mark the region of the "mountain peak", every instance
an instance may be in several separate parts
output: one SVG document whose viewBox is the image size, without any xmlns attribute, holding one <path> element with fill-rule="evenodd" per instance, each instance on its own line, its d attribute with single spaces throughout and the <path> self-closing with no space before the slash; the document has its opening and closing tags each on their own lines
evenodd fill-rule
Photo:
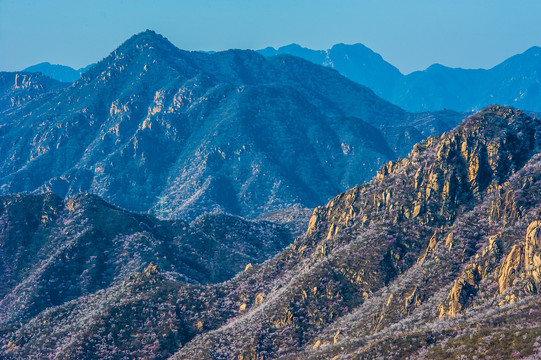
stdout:
<svg viewBox="0 0 541 360">
<path fill-rule="evenodd" d="M 448 67 L 439 63 L 434 63 L 424 70 L 425 72 L 436 71 L 440 71 L 450 69 L 452 69 Z"/>
<path fill-rule="evenodd" d="M 30 159 L 26 149 L 30 146 L 14 140 L 21 135 L 15 131 L 3 135 L 6 150 L 0 164 L 8 163 L 11 167 L 0 174 L 6 176 L 28 163 L 40 164 L 46 160 L 55 164 L 54 174 L 46 173 L 44 181 L 33 174 L 18 172 L 14 180 L 9 179 L 10 192 L 51 191 L 67 196 L 82 192 L 96 192 L 116 205 L 135 211 L 159 211 L 165 217 L 195 218 L 203 212 L 220 210 L 243 216 L 257 216 L 264 212 L 283 209 L 290 204 L 312 207 L 325 202 L 339 191 L 370 178 L 381 163 L 406 152 L 421 135 L 403 137 L 403 126 L 410 115 L 395 106 L 376 97 L 372 91 L 341 76 L 336 72 L 311 63 L 304 59 L 286 55 L 267 59 L 253 51 L 233 49 L 210 55 L 180 50 L 154 31 L 145 31 L 134 36 L 93 67 L 62 95 L 42 105 L 40 112 L 55 120 L 45 125 L 63 129 L 67 123 L 81 131 L 60 134 L 66 145 L 60 145 L 54 131 L 41 140 L 48 155 Z M 142 173 L 149 174 L 142 191 L 130 185 L 128 174 Z M 33 133 L 38 119 L 26 117 L 21 127 Z M 251 164 L 264 158 L 260 171 L 266 175 L 257 177 Z M 155 207 L 157 196 L 166 200 L 166 207 Z M 109 178 L 120 181 L 109 187 Z M 277 193 L 271 183 L 281 184 Z M 322 181 L 313 181 L 311 173 Z M 300 163 L 295 158 L 310 159 Z M 30 177 L 36 182 L 25 182 Z"/>
<path fill-rule="evenodd" d="M 494 104 L 481 109 L 478 113 L 472 115 L 466 119 L 462 125 L 463 128 L 468 129 L 473 126 L 481 126 L 487 129 L 494 129 L 499 128 L 503 129 L 513 125 L 515 123 L 520 126 L 523 121 L 529 122 L 535 121 L 531 117 L 527 116 L 523 111 L 511 107 Z"/>
<path fill-rule="evenodd" d="M 284 50 L 284 51 L 291 50 L 308 50 L 308 49 L 296 43 L 292 43 L 284 46 L 282 46 L 278 49 L 279 51 Z M 316 49 L 315 51 L 317 51 Z"/>
<path fill-rule="evenodd" d="M 167 41 L 167 39 L 163 36 L 150 29 L 148 29 L 144 31 L 136 34 L 131 37 L 126 41 L 129 41 L 135 39 L 148 39 L 163 40 Z"/>
<path fill-rule="evenodd" d="M 152 30 L 148 30 L 134 35 L 123 43 L 116 51 L 124 52 L 129 51 L 135 49 L 149 49 L 153 48 L 170 49 L 177 49 L 168 39 Z"/>
<path fill-rule="evenodd" d="M 83 77 L 88 81 L 99 78 L 103 79 L 112 77 L 113 72 L 122 72 L 129 68 L 132 73 L 137 73 L 141 75 L 145 73 L 150 64 L 158 62 L 162 64 L 172 64 L 176 63 L 182 51 L 175 46 L 166 38 L 159 34 L 151 30 L 147 30 L 131 37 L 123 43 L 105 58 L 85 72 Z"/>
<path fill-rule="evenodd" d="M 337 43 L 331 47 L 331 50 L 336 49 L 348 49 L 363 50 L 368 52 L 369 53 L 377 54 L 372 50 L 361 43 L 349 44 L 341 43 Z"/>
<path fill-rule="evenodd" d="M 80 78 L 80 72 L 68 66 L 56 64 L 52 64 L 49 62 L 44 62 L 28 67 L 23 70 L 24 72 L 41 73 L 47 76 L 62 82 L 73 82 Z"/>
<path fill-rule="evenodd" d="M 541 47 L 539 46 L 534 46 L 528 49 L 523 53 L 524 55 L 539 56 L 541 53 Z"/>
</svg>

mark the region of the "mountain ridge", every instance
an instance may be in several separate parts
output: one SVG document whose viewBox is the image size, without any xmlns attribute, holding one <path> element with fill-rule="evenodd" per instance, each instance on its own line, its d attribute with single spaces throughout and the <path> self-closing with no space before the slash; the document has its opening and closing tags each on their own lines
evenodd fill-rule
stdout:
<svg viewBox="0 0 541 360">
<path fill-rule="evenodd" d="M 228 281 L 214 285 L 184 285 L 168 278 L 167 273 L 151 264 L 141 273 L 127 281 L 45 311 L 20 326 L 6 329 L 2 338 L 6 355 L 14 358 L 34 355 L 65 357 L 137 358 L 149 353 L 158 358 L 183 359 L 278 358 L 282 359 L 383 358 L 442 359 L 464 355 L 514 357 L 534 357 L 541 352 L 535 340 L 541 335 L 539 316 L 539 258 L 541 251 L 539 212 L 541 205 L 541 121 L 518 110 L 497 106 L 492 106 L 470 117 L 453 131 L 429 138 L 415 147 L 407 157 L 385 164 L 372 181 L 341 194 L 314 211 L 307 234 L 298 238 L 280 253 L 259 265 L 249 266 Z"/>
<path fill-rule="evenodd" d="M 58 64 L 52 64 L 48 62 L 44 62 L 37 64 L 33 65 L 22 70 L 22 72 L 37 73 L 41 73 L 44 75 L 61 82 L 72 83 L 80 78 L 84 72 L 85 72 L 95 64 L 91 64 L 81 68 L 77 69 L 64 65 Z"/>
<path fill-rule="evenodd" d="M 277 48 L 269 47 L 255 51 L 267 57 L 288 54 L 302 58 L 314 63 L 335 69 L 348 78 L 371 89 L 379 96 L 409 111 L 416 112 L 450 109 L 457 111 L 475 111 L 494 103 L 513 106 L 527 110 L 540 111 L 539 102 L 540 90 L 536 84 L 539 79 L 539 61 L 540 47 L 534 46 L 519 54 L 514 55 L 489 69 L 452 68 L 441 64 L 433 64 L 423 70 L 415 71 L 404 75 L 395 67 L 383 59 L 380 54 L 376 53 L 361 43 L 353 44 L 336 44 L 326 50 L 313 50 L 293 43 Z M 43 63 L 28 68 L 23 71 L 41 72 L 57 80 L 72 82 L 78 80 L 84 71 L 93 65 L 77 70 L 66 67 L 69 73 L 66 77 L 54 75 L 58 65 Z"/>
<path fill-rule="evenodd" d="M 251 222 L 229 215 L 203 215 L 191 223 L 180 221 L 162 221 L 147 215 L 131 213 L 108 204 L 95 195 L 79 194 L 64 200 L 52 193 L 40 195 L 9 195 L 0 197 L 2 234 L 2 250 L 0 254 L 0 263 L 3 270 L 2 281 L 6 286 L 0 295 L 0 323 L 5 324 L 16 320 L 21 321 L 42 311 L 48 307 L 61 305 L 66 302 L 122 282 L 142 271 L 151 263 L 169 274 L 170 279 L 189 284 L 207 284 L 225 281 L 244 269 L 247 264 L 256 264 L 275 254 L 292 241 L 292 236 L 284 225 L 263 221 Z"/>
<path fill-rule="evenodd" d="M 57 91 L 66 87 L 67 85 L 44 75 L 26 72 L 19 72 L 15 73 L 5 72 L 0 72 L 0 114 L 8 113 L 18 107 L 22 106 L 35 99 L 40 99 L 49 96 Z"/>
<path fill-rule="evenodd" d="M 539 46 L 534 46 L 521 53 L 510 57 L 499 64 L 487 69 L 452 68 L 439 64 L 432 64 L 427 69 L 417 71 L 404 75 L 380 56 L 361 44 L 344 45 L 339 43 L 328 50 L 312 50 L 293 44 L 276 49 L 268 48 L 258 51 L 267 56 L 288 53 L 305 58 L 315 63 L 334 68 L 347 77 L 374 90 L 377 95 L 409 111 L 432 111 L 444 109 L 451 109 L 459 111 L 476 111 L 491 104 L 509 105 L 531 111 L 539 111 L 539 90 L 538 86 L 540 61 L 538 57 L 541 50 Z M 335 50 L 341 46 L 341 52 Z"/>
<path fill-rule="evenodd" d="M 493 104 L 469 116 L 450 111 L 410 113 L 378 97 L 373 91 L 342 76 L 336 71 L 287 54 L 266 57 L 253 51 L 233 50 L 210 54 L 181 50 L 151 30 L 133 36 L 71 84 L 61 83 L 40 74 L 0 72 L 0 284 L 0 357 L 8 359 L 261 359 L 386 359 L 511 358 L 534 359 L 541 356 L 541 119 L 535 113 Z M 463 87 L 453 100 L 462 103 L 478 90 L 468 86 L 468 74 L 436 65 L 417 77 L 435 74 Z M 499 69 L 499 88 L 506 90 L 507 69 Z M 434 81 L 443 94 L 453 89 Z M 536 76 L 531 75 L 516 81 L 524 85 Z M 516 69 L 513 60 L 504 65 Z"/>
<path fill-rule="evenodd" d="M 113 204 L 138 212 L 157 211 L 157 203 L 164 203 L 168 216 L 190 220 L 205 212 L 224 212 L 254 218 L 266 212 L 286 209 L 294 205 L 309 209 L 326 201 L 340 191 L 369 179 L 382 163 L 408 151 L 414 143 L 432 134 L 448 130 L 461 120 L 462 114 L 451 112 L 428 114 L 411 114 L 377 97 L 372 91 L 341 76 L 334 70 L 315 65 L 305 60 L 285 55 L 267 58 L 253 51 L 232 50 L 213 54 L 182 51 L 151 30 L 134 36 L 86 72 L 83 77 L 45 101 L 31 102 L 14 110 L 4 120 L 13 124 L 2 133 L 3 145 L 0 158 L 1 192 L 54 192 L 64 197 L 83 192 L 96 193 Z M 37 143 L 24 141 L 36 138 Z"/>
</svg>

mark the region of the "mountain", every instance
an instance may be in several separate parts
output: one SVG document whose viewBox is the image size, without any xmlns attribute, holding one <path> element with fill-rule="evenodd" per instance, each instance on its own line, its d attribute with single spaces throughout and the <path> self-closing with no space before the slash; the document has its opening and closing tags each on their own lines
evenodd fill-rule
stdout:
<svg viewBox="0 0 541 360">
<path fill-rule="evenodd" d="M 35 316 L 49 307 L 57 306 L 128 280 L 140 273 L 151 263 L 167 273 L 169 279 L 191 284 L 204 284 L 221 282 L 229 279 L 250 264 L 256 265 L 279 252 L 293 240 L 288 229 L 284 226 L 266 221 L 251 222 L 228 215 L 204 215 L 190 223 L 179 221 L 162 221 L 147 215 L 135 214 L 113 207 L 94 195 L 80 194 L 64 200 L 53 194 L 37 195 L 9 195 L 0 197 L 1 244 L 0 251 L 0 281 L 3 285 L 0 291 L 0 323 L 5 324 Z"/>
<path fill-rule="evenodd" d="M 264 56 L 273 56 L 285 54 L 293 55 L 324 66 L 332 68 L 348 78 L 371 89 L 379 96 L 391 101 L 387 96 L 392 93 L 395 84 L 401 80 L 403 76 L 398 69 L 386 61 L 378 54 L 374 52 L 362 44 L 358 43 L 353 45 L 341 44 L 337 44 L 326 50 L 313 50 L 302 47 L 297 44 L 291 44 L 277 49 L 270 47 L 257 51 Z M 443 108 L 432 109 L 439 110 Z"/>
<path fill-rule="evenodd" d="M 377 95 L 406 110 L 416 112 L 449 109 L 460 111 L 475 111 L 494 103 L 509 105 L 519 108 L 535 111 L 541 111 L 541 91 L 539 83 L 541 79 L 541 47 L 533 47 L 521 54 L 516 55 L 490 69 L 472 69 L 450 68 L 436 63 L 423 71 L 418 71 L 403 76 L 399 71 L 380 56 L 361 44 L 348 45 L 338 44 L 327 50 L 311 50 L 292 44 L 278 49 L 270 48 L 259 50 L 264 56 L 272 56 L 278 54 L 291 54 L 305 59 L 314 63 L 333 68 L 350 79 L 372 89 Z"/>
<path fill-rule="evenodd" d="M 312 208 L 327 201 L 341 191 L 370 179 L 382 164 L 408 152 L 414 144 L 430 135 L 447 131 L 460 122 L 462 114 L 450 112 L 411 114 L 377 97 L 372 91 L 345 78 L 333 70 L 287 55 L 266 58 L 253 51 L 233 50 L 211 54 L 182 51 L 158 34 L 147 31 L 131 38 L 104 59 L 84 73 L 81 79 L 46 99 L 26 103 L 2 118 L 3 126 L 0 145 L 0 192 L 4 194 L 27 192 L 53 192 L 63 197 L 85 192 L 97 194 L 113 204 L 132 211 L 160 213 L 162 217 L 191 220 L 206 212 L 223 212 L 254 218 L 267 212 L 288 209 L 295 205 L 301 208 Z"/>
<path fill-rule="evenodd" d="M 81 78 L 82 74 L 95 64 L 91 64 L 77 70 L 72 68 L 68 66 L 56 64 L 51 64 L 48 62 L 44 62 L 29 67 L 23 70 L 23 72 L 37 73 L 41 73 L 44 75 L 61 82 L 74 83 L 72 82 L 76 81 Z"/>
<path fill-rule="evenodd" d="M 197 336 L 179 350 L 173 359 L 196 358 L 309 358 L 318 359 L 341 358 L 455 358 L 465 355 L 513 357 L 517 350 L 524 358 L 539 351 L 535 338 L 541 334 L 539 315 L 539 250 L 541 227 L 539 221 L 541 170 L 539 152 L 541 148 L 541 121 L 529 117 L 520 111 L 494 106 L 471 117 L 456 129 L 441 137 L 433 137 L 415 147 L 407 158 L 385 165 L 372 182 L 354 188 L 336 197 L 325 206 L 315 210 L 306 236 L 251 274 L 232 280 L 230 297 L 241 296 L 247 299 L 246 311 L 213 330 Z M 521 337 L 503 344 L 496 342 L 506 336 Z M 255 277 L 259 286 L 256 290 L 245 285 Z M 261 292 L 266 300 L 260 304 L 255 300 Z"/>
<path fill-rule="evenodd" d="M 424 71 L 415 72 L 405 76 L 403 80 L 395 89 L 392 102 L 414 111 L 419 111 L 440 108 L 445 108 L 465 110 L 474 110 L 493 103 L 505 104 L 520 108 L 536 111 L 540 111 L 541 89 L 539 83 L 541 76 L 541 47 L 532 47 L 523 53 L 514 56 L 489 70 L 479 69 L 474 70 L 449 68 L 441 65 L 433 65 Z"/>
<path fill-rule="evenodd" d="M 356 44 L 337 44 L 326 50 L 313 50 L 296 44 L 292 44 L 277 48 L 269 47 L 256 51 L 267 58 L 279 55 L 291 55 L 302 58 L 316 64 L 335 69 L 342 75 L 373 90 L 378 96 L 411 112 L 437 111 L 444 109 L 451 109 L 462 112 L 475 111 L 494 103 L 503 104 L 533 111 L 540 111 L 541 90 L 539 83 L 541 79 L 541 48 L 536 46 L 512 57 L 490 69 L 473 69 L 451 68 L 436 63 L 425 70 L 403 75 L 399 70 L 376 53 L 362 44 Z M 66 66 L 43 63 L 26 68 L 24 72 L 38 72 L 62 82 L 74 82 L 94 64 L 77 70 Z"/>
<path fill-rule="evenodd" d="M 66 85 L 41 74 L 36 74 L 21 72 L 0 72 L 0 115 L 3 119 L 6 113 L 22 106 L 31 100 L 38 101 L 43 101 L 47 99 L 47 95 L 56 91 L 63 89 Z"/>
<path fill-rule="evenodd" d="M 518 110 L 497 106 L 491 106 L 468 118 L 457 128 L 441 136 L 431 137 L 416 146 L 406 158 L 385 164 L 372 181 L 348 190 L 314 211 L 307 233 L 270 260 L 258 265 L 250 266 L 229 281 L 213 285 L 185 284 L 153 263 L 127 280 L 44 311 L 27 321 L 3 323 L 2 348 L 6 358 L 57 358 L 256 359 L 343 359 L 347 358 L 434 359 L 474 357 L 485 358 L 539 358 L 541 351 L 538 340 L 541 335 L 540 292 L 541 223 L 538 218 L 541 205 L 541 121 Z M 59 283 L 49 281 L 51 292 Z"/>
</svg>

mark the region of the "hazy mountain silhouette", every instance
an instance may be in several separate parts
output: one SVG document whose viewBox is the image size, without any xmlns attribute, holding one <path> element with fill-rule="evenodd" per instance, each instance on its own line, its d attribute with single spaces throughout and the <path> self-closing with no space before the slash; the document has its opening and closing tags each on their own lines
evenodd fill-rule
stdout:
<svg viewBox="0 0 541 360">
<path fill-rule="evenodd" d="M 453 109 L 459 111 L 470 111 L 478 110 L 485 106 L 496 103 L 534 111 L 541 111 L 541 93 L 539 84 L 541 79 L 541 48 L 533 47 L 521 54 L 516 55 L 490 69 L 470 69 L 450 68 L 436 63 L 423 71 L 417 71 L 404 76 L 393 66 L 387 62 L 378 54 L 360 44 L 349 45 L 339 44 L 328 50 L 311 50 L 292 44 L 278 49 L 270 48 L 259 50 L 262 55 L 269 56 L 280 54 L 289 54 L 301 57 L 315 63 L 333 68 L 348 78 L 372 89 L 379 96 L 409 111 L 431 111 L 443 109 Z"/>
<path fill-rule="evenodd" d="M 378 54 L 361 44 L 345 45 L 347 44 L 337 44 L 327 50 L 313 50 L 302 47 L 296 44 L 293 44 L 275 49 L 271 47 L 257 51 L 265 56 L 273 56 L 281 54 L 288 54 L 300 57 L 317 64 L 332 68 L 348 78 L 373 90 L 376 94 L 389 100 L 388 95 L 392 93 L 395 84 L 401 80 L 403 76 L 398 69 L 386 61 Z"/>
<path fill-rule="evenodd" d="M 85 67 L 78 69 L 74 69 L 68 66 L 56 64 L 52 64 L 48 62 L 44 62 L 29 67 L 23 70 L 23 72 L 40 73 L 58 81 L 71 83 L 79 79 L 82 75 L 87 70 L 95 64 L 91 64 Z"/>
</svg>

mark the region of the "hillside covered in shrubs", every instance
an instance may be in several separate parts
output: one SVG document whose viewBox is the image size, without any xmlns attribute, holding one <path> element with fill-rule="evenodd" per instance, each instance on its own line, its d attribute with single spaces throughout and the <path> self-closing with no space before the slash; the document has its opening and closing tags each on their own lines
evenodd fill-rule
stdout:
<svg viewBox="0 0 541 360">
<path fill-rule="evenodd" d="M 117 209 L 92 196 L 80 195 L 66 202 L 56 196 L 9 196 L 3 198 L 1 249 L 4 282 L 10 284 L 0 302 L 2 353 L 5 358 L 164 359 L 379 359 L 400 358 L 423 359 L 471 358 L 532 359 L 541 356 L 540 290 L 541 286 L 541 121 L 520 111 L 494 105 L 471 116 L 455 129 L 417 144 L 406 158 L 386 163 L 372 181 L 348 190 L 314 211 L 306 233 L 292 241 L 278 224 L 250 222 L 225 216 L 197 219 L 195 223 L 167 222 Z M 23 249 L 18 252 L 4 250 L 8 247 Z M 225 266 L 211 269 L 217 263 Z"/>
</svg>

